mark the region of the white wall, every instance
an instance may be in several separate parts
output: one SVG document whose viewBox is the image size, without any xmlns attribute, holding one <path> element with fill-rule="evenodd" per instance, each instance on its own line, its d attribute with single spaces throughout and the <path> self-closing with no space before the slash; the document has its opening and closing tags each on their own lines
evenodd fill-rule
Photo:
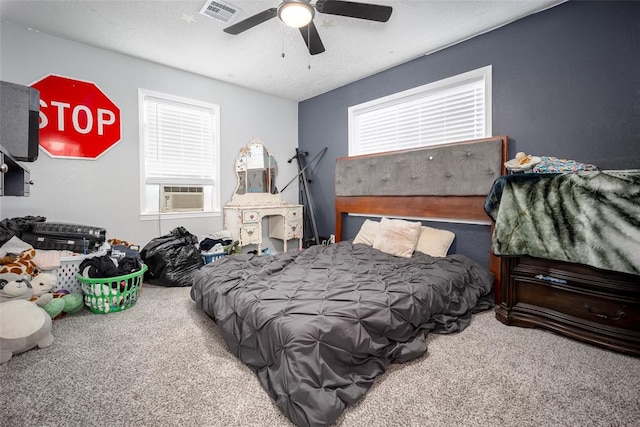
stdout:
<svg viewBox="0 0 640 427">
<path fill-rule="evenodd" d="M 143 221 L 139 220 L 139 156 L 138 87 L 218 104 L 221 112 L 221 206 L 230 199 L 236 184 L 234 161 L 240 147 L 254 137 L 261 137 L 277 160 L 280 169 L 276 184 L 281 188 L 296 174 L 297 168 L 295 162 L 288 164 L 286 160 L 295 154 L 297 143 L 297 103 L 146 61 L 25 29 L 10 23 L 0 22 L 0 80 L 27 85 L 50 73 L 95 83 L 121 110 L 122 140 L 96 160 L 54 159 L 41 150 L 37 161 L 26 165 L 34 182 L 30 197 L 4 197 L 0 205 L 2 218 L 22 217 L 28 215 L 43 215 L 48 221 L 69 222 L 106 227 L 108 238 L 118 238 L 142 245 L 180 225 L 198 236 L 223 229 L 222 214 L 206 218 Z M 282 194 L 286 202 L 297 203 L 297 180 Z"/>
</svg>

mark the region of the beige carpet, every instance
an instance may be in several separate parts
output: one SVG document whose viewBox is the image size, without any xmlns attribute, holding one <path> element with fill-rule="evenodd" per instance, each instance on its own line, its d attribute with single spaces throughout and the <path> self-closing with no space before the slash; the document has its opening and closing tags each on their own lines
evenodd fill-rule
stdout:
<svg viewBox="0 0 640 427">
<path fill-rule="evenodd" d="M 282 426 L 291 425 L 262 388 L 254 374 L 229 353 L 213 321 L 196 308 L 189 295 L 190 288 L 167 288 L 145 285 L 140 301 L 129 310 L 104 316 L 85 311 L 54 321 L 55 341 L 51 347 L 33 350 L 17 355 L 0 367 L 0 426 Z M 640 359 L 604 350 L 544 331 L 504 326 L 488 311 L 475 316 L 466 331 L 452 335 L 430 335 L 428 355 L 404 365 L 395 365 L 377 380 L 374 386 L 362 400 L 346 410 L 335 425 L 344 426 L 637 426 L 640 419 Z"/>
</svg>

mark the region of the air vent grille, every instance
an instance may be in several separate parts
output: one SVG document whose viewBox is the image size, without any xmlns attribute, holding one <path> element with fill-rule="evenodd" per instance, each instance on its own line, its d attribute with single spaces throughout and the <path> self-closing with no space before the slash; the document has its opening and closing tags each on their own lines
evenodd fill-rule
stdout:
<svg viewBox="0 0 640 427">
<path fill-rule="evenodd" d="M 225 2 L 218 0 L 213 0 L 206 2 L 199 13 L 210 18 L 227 23 L 233 20 L 233 18 L 241 12 L 241 9 L 235 6 Z"/>
</svg>

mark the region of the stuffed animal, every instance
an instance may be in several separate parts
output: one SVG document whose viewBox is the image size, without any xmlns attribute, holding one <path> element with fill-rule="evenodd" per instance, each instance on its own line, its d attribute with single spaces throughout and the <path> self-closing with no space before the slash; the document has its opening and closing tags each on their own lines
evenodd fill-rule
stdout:
<svg viewBox="0 0 640 427">
<path fill-rule="evenodd" d="M 33 295 L 33 290 L 29 281 L 21 277 L 8 280 L 4 277 L 0 279 L 0 303 L 22 299 L 28 301 Z"/>
<path fill-rule="evenodd" d="M 30 299 L 30 301 L 34 302 L 45 310 L 49 314 L 51 318 L 54 318 L 60 314 L 63 310 L 64 304 L 60 307 L 59 303 L 55 301 L 53 290 L 57 282 L 57 278 L 54 274 L 48 273 L 40 273 L 31 280 L 30 283 L 33 291 L 33 295 Z"/>
<path fill-rule="evenodd" d="M 135 245 L 126 241 L 115 238 L 111 238 L 106 241 L 112 246 L 114 246 L 119 245 L 128 247 L 133 245 Z"/>
<path fill-rule="evenodd" d="M 51 318 L 43 308 L 53 301 L 53 295 L 49 292 L 55 284 L 56 276 L 49 274 L 41 274 L 35 277 L 36 289 L 36 294 L 30 281 L 24 277 L 9 281 L 0 278 L 0 364 L 8 361 L 13 355 L 30 349 L 36 346 L 40 348 L 50 346 L 54 339 L 51 334 L 52 322 Z M 14 277 L 5 275 L 3 277 Z"/>
<path fill-rule="evenodd" d="M 40 273 L 31 279 L 30 283 L 33 290 L 33 296 L 37 297 L 53 291 L 57 283 L 57 276 L 51 273 Z"/>
<path fill-rule="evenodd" d="M 22 299 L 33 302 L 42 307 L 52 301 L 53 295 L 49 293 L 45 293 L 37 295 L 34 295 L 34 291 L 30 281 L 25 278 L 19 279 L 7 282 L 6 280 L 0 278 L 0 303 L 9 301 Z"/>
<path fill-rule="evenodd" d="M 0 302 L 6 302 L 21 299 L 29 301 L 43 308 L 52 319 L 67 313 L 74 313 L 80 311 L 84 306 L 82 293 L 75 293 L 67 294 L 53 291 L 57 281 L 57 277 L 49 273 L 41 273 L 30 281 L 24 278 L 10 281 L 0 278 Z"/>
<path fill-rule="evenodd" d="M 16 256 L 15 260 L 4 265 L 0 266 L 0 277 L 4 274 L 9 273 L 17 275 L 20 277 L 25 277 L 30 280 L 41 272 L 40 270 L 33 260 L 36 254 L 35 248 L 23 250 L 19 255 Z"/>
<path fill-rule="evenodd" d="M 0 258 L 0 265 L 2 265 L 9 264 L 15 262 L 15 261 L 17 257 L 15 255 L 9 254 L 1 257 Z"/>
<path fill-rule="evenodd" d="M 54 320 L 66 314 L 76 313 L 84 307 L 84 298 L 82 293 L 72 293 L 68 294 L 55 292 L 57 293 L 52 294 L 53 298 L 51 301 L 42 307 L 49 315 Z"/>
<path fill-rule="evenodd" d="M 53 290 L 57 282 L 57 277 L 50 273 L 41 273 L 35 277 L 30 282 L 33 289 L 33 296 L 30 300 L 34 301 L 46 311 L 50 316 L 54 320 L 60 316 L 69 313 L 74 313 L 81 310 L 84 306 L 83 293 L 74 293 L 54 292 Z"/>
<path fill-rule="evenodd" d="M 13 355 L 37 347 L 41 348 L 50 346 L 54 339 L 51 333 L 52 327 L 52 321 L 50 316 L 42 308 L 35 304 L 24 299 L 15 299 L 7 302 L 0 303 L 0 363 L 4 363 L 10 360 Z"/>
</svg>

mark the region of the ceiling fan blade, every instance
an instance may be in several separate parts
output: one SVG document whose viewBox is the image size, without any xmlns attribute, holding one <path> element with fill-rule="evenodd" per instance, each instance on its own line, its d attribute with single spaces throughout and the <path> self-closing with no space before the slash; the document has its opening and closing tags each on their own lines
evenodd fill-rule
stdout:
<svg viewBox="0 0 640 427">
<path fill-rule="evenodd" d="M 325 49 L 318 32 L 313 21 L 311 21 L 307 26 L 299 28 L 306 45 L 308 46 L 310 54 L 313 55 L 319 54 L 325 51 Z"/>
<path fill-rule="evenodd" d="M 277 16 L 277 8 L 271 8 L 264 11 L 254 15 L 246 19 L 228 27 L 222 30 L 229 34 L 236 35 L 262 23 Z"/>
<path fill-rule="evenodd" d="M 336 15 L 382 22 L 387 22 L 391 15 L 392 11 L 392 7 L 386 6 L 363 3 L 359 3 L 347 1 L 333 0 L 318 0 L 315 5 L 316 10 L 321 13 Z"/>
</svg>

